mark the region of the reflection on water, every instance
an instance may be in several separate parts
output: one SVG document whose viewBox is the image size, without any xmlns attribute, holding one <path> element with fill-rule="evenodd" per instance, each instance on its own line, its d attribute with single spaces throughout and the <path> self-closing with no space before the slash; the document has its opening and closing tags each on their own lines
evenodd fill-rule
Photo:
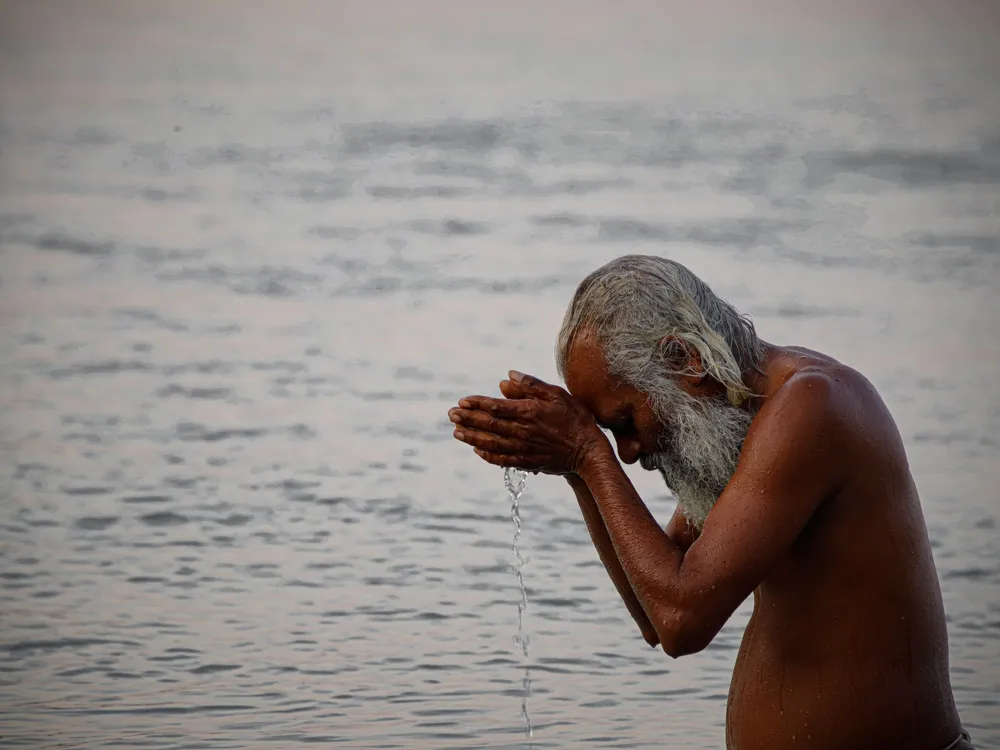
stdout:
<svg viewBox="0 0 1000 750">
<path fill-rule="evenodd" d="M 819 348 L 859 368 L 878 386 L 901 426 L 927 518 L 948 611 L 953 680 L 962 718 L 979 746 L 1000 745 L 1000 619 L 996 497 L 1000 407 L 996 396 L 1000 214 L 1000 105 L 983 38 L 997 28 L 957 13 L 932 24 L 911 13 L 902 32 L 843 13 L 822 23 L 776 16 L 759 38 L 687 12 L 699 39 L 637 5 L 615 19 L 573 9 L 574 27 L 516 2 L 482 21 L 470 7 L 378 14 L 302 5 L 302 14 L 173 5 L 136 14 L 120 3 L 80 13 L 39 3 L 8 10 L 0 29 L 0 447 L 0 732 L 5 746 L 250 747 L 336 741 L 353 748 L 523 747 L 518 712 L 530 693 L 534 747 L 722 747 L 727 684 L 750 605 L 745 603 L 704 653 L 674 661 L 644 644 L 607 578 L 564 481 L 538 476 L 518 547 L 532 551 L 523 602 L 531 601 L 531 662 L 509 647 L 519 581 L 510 575 L 511 517 L 498 503 L 495 471 L 452 438 L 446 410 L 469 393 L 489 393 L 511 367 L 555 381 L 553 340 L 575 284 L 594 267 L 623 252 L 665 253 L 689 265 L 756 321 L 765 339 Z M 655 476 L 627 467 L 639 491 L 665 523 L 674 503 Z"/>
</svg>

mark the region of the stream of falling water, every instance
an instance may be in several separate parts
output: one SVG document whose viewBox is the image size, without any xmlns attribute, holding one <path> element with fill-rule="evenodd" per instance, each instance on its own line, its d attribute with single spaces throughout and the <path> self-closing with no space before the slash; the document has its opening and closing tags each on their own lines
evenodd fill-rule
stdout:
<svg viewBox="0 0 1000 750">
<path fill-rule="evenodd" d="M 512 548 L 515 558 L 515 570 L 520 590 L 520 598 L 518 604 L 518 631 L 513 640 L 516 645 L 521 646 L 524 668 L 522 680 L 522 697 L 521 710 L 526 737 L 532 737 L 533 732 L 528 712 L 527 703 L 531 690 L 531 675 L 528 661 L 529 651 L 529 639 L 524 630 L 523 619 L 527 604 L 527 598 L 522 571 L 528 560 L 521 555 L 517 545 L 521 530 L 521 522 L 519 506 L 519 500 L 524 488 L 527 473 L 518 469 L 506 468 L 504 472 L 504 482 L 511 500 L 511 516 L 514 526 L 514 534 Z"/>
</svg>

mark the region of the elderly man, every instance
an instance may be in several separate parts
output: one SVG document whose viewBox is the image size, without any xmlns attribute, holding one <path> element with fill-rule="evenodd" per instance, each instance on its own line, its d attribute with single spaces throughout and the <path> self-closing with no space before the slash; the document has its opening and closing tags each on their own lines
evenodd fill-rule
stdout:
<svg viewBox="0 0 1000 750">
<path fill-rule="evenodd" d="M 859 373 L 815 351 L 760 341 L 753 325 L 681 264 L 657 257 L 625 256 L 595 271 L 578 286 L 558 337 L 556 361 L 569 391 L 513 371 L 499 386 L 505 398 L 466 397 L 449 414 L 458 437 L 490 464 L 564 476 L 574 491 L 598 553 L 645 640 L 675 658 L 703 650 L 752 591 L 755 605 L 734 668 L 727 710 L 727 746 L 732 749 L 929 750 L 972 748 L 953 702 L 943 604 L 925 525 L 903 444 L 893 420 L 873 386 Z M 666 530 L 659 527 L 622 469 L 602 428 L 613 434 L 620 460 L 659 471 L 679 501 Z"/>
</svg>

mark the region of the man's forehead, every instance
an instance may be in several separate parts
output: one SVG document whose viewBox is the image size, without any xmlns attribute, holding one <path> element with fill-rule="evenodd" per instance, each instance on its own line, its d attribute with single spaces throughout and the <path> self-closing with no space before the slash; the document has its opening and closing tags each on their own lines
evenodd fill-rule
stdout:
<svg viewBox="0 0 1000 750">
<path fill-rule="evenodd" d="M 572 394 L 584 400 L 592 400 L 608 394 L 615 388 L 616 382 L 609 373 L 606 359 L 597 337 L 585 328 L 575 336 L 567 354 L 566 367 L 566 379 L 567 387 Z"/>
</svg>

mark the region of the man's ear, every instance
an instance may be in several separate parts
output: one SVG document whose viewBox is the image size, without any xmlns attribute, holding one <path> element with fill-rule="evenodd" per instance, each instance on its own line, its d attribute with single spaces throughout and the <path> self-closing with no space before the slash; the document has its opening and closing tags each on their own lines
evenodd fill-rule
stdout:
<svg viewBox="0 0 1000 750">
<path fill-rule="evenodd" d="M 661 339 L 658 346 L 661 355 L 670 366 L 672 370 L 678 373 L 677 377 L 693 386 L 701 385 L 708 376 L 705 370 L 701 356 L 697 349 L 682 339 L 673 335 L 669 335 Z"/>
</svg>

